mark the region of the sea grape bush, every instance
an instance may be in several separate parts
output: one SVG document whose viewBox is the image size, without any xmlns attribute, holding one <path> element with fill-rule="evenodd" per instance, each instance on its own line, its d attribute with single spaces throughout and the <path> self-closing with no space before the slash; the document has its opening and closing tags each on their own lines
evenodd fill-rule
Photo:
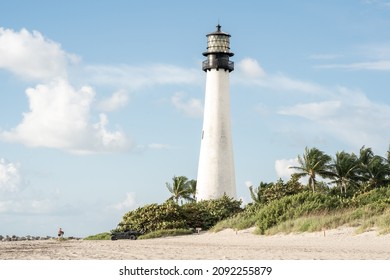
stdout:
<svg viewBox="0 0 390 280">
<path fill-rule="evenodd" d="M 180 206 L 170 199 L 162 204 L 151 204 L 140 207 L 132 211 L 126 212 L 118 226 L 118 230 L 125 230 L 130 229 L 140 231 L 147 233 L 159 230 L 176 229 L 201 228 L 205 230 L 210 228 L 220 221 L 236 214 L 242 211 L 241 205 L 242 201 L 235 200 L 226 196 L 224 196 L 219 199 L 188 203 Z"/>
</svg>

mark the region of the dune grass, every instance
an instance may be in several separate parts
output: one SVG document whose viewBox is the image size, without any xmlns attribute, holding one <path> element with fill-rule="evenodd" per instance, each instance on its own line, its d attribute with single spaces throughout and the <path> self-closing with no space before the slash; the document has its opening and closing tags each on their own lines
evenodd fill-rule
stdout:
<svg viewBox="0 0 390 280">
<path fill-rule="evenodd" d="M 381 214 L 375 213 L 366 208 L 360 209 L 350 209 L 345 211 L 325 214 L 321 215 L 308 216 L 300 217 L 296 219 L 286 221 L 265 231 L 264 235 L 273 235 L 279 233 L 308 232 L 324 231 L 325 230 L 334 229 L 343 226 L 356 227 L 356 233 L 362 233 L 373 229 L 377 230 L 379 234 L 386 234 L 390 233 L 390 207 Z M 257 230 L 255 233 L 259 233 Z"/>
<path fill-rule="evenodd" d="M 255 226 L 255 224 L 257 220 L 257 218 L 255 214 L 242 213 L 239 214 L 234 216 L 230 218 L 223 220 L 210 229 L 211 232 L 218 232 L 222 230 L 230 228 L 236 230 L 241 230 L 249 228 Z"/>
<path fill-rule="evenodd" d="M 269 235 L 280 233 L 305 232 L 315 232 L 345 226 L 357 227 L 357 233 L 361 233 L 375 228 L 379 234 L 386 234 L 390 233 L 390 189 L 378 189 L 350 199 L 343 199 L 322 194 L 316 194 L 304 193 L 282 198 L 265 205 L 259 206 L 252 206 L 239 214 L 220 222 L 213 227 L 212 231 L 216 232 L 228 228 L 240 230 L 256 226 L 255 233 Z"/>
<path fill-rule="evenodd" d="M 171 236 L 175 236 L 184 235 L 193 234 L 193 231 L 188 229 L 169 229 L 167 230 L 159 230 L 155 231 L 139 236 L 138 239 L 145 239 L 158 238 Z"/>
<path fill-rule="evenodd" d="M 254 227 L 258 219 L 257 215 L 262 206 L 258 204 L 251 204 L 246 207 L 243 211 L 233 216 L 223 220 L 219 222 L 210 229 L 211 232 L 218 232 L 222 230 L 230 228 L 230 229 L 239 230 L 248 229 L 246 228 Z"/>
<path fill-rule="evenodd" d="M 89 236 L 84 238 L 84 240 L 110 240 L 111 238 L 111 234 L 108 232 L 103 232 L 105 233 L 101 233 L 94 235 Z"/>
<path fill-rule="evenodd" d="M 361 233 L 373 229 L 377 230 L 379 234 L 390 234 L 390 187 L 386 188 L 380 188 L 348 198 L 338 196 L 325 193 L 314 193 L 307 191 L 292 195 L 285 196 L 265 204 L 255 204 L 247 205 L 244 210 L 235 215 L 221 221 L 213 226 L 209 231 L 216 232 L 229 228 L 236 230 L 241 230 L 256 227 L 255 233 L 260 234 L 271 235 L 279 233 L 308 232 L 322 231 L 343 226 L 357 227 L 357 233 Z M 140 236 L 139 239 L 157 238 L 162 237 L 192 234 L 193 230 L 180 229 L 157 230 Z M 106 232 L 86 237 L 85 240 L 106 240 L 110 239 L 110 233 Z"/>
</svg>

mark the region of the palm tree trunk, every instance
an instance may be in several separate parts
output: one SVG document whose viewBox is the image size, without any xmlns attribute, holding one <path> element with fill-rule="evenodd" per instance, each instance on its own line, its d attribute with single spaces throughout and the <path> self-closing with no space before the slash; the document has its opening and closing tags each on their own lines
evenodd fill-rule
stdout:
<svg viewBox="0 0 390 280">
<path fill-rule="evenodd" d="M 311 185 L 313 193 L 315 192 L 315 179 L 313 178 L 311 178 Z"/>
</svg>

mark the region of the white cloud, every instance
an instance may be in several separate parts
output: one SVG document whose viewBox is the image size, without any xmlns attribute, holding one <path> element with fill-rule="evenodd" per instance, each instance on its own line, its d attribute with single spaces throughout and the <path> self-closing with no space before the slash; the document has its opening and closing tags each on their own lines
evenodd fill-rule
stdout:
<svg viewBox="0 0 390 280">
<path fill-rule="evenodd" d="M 320 65 L 316 66 L 316 68 L 329 69 L 335 69 L 358 70 L 370 70 L 385 71 L 389 71 L 390 69 L 390 60 L 382 60 L 378 61 L 362 62 L 357 63 L 343 64 L 328 64 Z"/>
<path fill-rule="evenodd" d="M 20 199 L 16 200 L 6 200 L 0 201 L 0 213 L 5 213 L 9 214 L 12 213 L 16 213 L 20 214 L 22 213 L 35 214 L 39 214 L 48 213 L 54 210 L 55 206 L 54 202 L 53 202 L 48 199 Z"/>
<path fill-rule="evenodd" d="M 125 65 L 112 66 L 98 65 L 85 67 L 87 79 L 90 83 L 98 85 L 111 85 L 122 88 L 134 90 L 143 87 L 148 87 L 156 85 L 175 84 L 197 84 L 201 82 L 201 73 L 199 70 L 177 67 L 177 66 L 161 64 L 156 64 L 152 65 L 147 65 L 140 67 Z"/>
<path fill-rule="evenodd" d="M 201 84 L 201 72 L 196 69 L 183 68 L 171 65 L 161 64 L 146 65 L 137 67 L 128 65 L 110 66 L 98 65 L 81 67 L 71 70 L 77 70 L 79 75 L 72 76 L 69 66 L 79 60 L 76 56 L 68 53 L 62 49 L 60 44 L 47 39 L 40 33 L 36 31 L 30 32 L 24 29 L 18 32 L 8 29 L 0 28 L 0 68 L 10 71 L 19 77 L 40 83 L 26 90 L 29 106 L 29 111 L 23 113 L 22 121 L 12 129 L 0 130 L 0 140 L 20 143 L 32 147 L 45 147 L 61 149 L 72 153 L 83 154 L 102 152 L 121 151 L 129 148 L 131 144 L 123 132 L 117 129 L 111 132 L 108 128 L 108 116 L 100 113 L 98 122 L 94 121 L 96 117 L 91 109 L 93 105 L 100 112 L 108 112 L 113 111 L 126 105 L 129 97 L 125 91 L 117 91 L 110 97 L 95 104 L 97 98 L 94 88 L 90 86 L 73 87 L 70 77 L 76 79 L 80 85 L 87 83 L 96 86 L 101 85 L 123 89 L 127 91 L 158 85 Z M 183 100 L 175 96 L 172 101 L 177 108 L 190 116 L 196 117 L 202 114 L 202 105 L 198 99 Z"/>
<path fill-rule="evenodd" d="M 15 192 L 19 191 L 22 180 L 20 170 L 20 165 L 18 164 L 13 163 L 9 162 L 2 158 L 0 158 L 0 191 L 9 192 Z"/>
<path fill-rule="evenodd" d="M 265 85 L 270 88 L 272 89 L 279 90 L 283 90 L 296 91 L 306 93 L 323 94 L 325 93 L 325 89 L 319 85 L 310 82 L 293 79 L 282 74 L 276 74 L 269 79 Z"/>
<path fill-rule="evenodd" d="M 24 113 L 21 123 L 8 131 L 0 131 L 0 140 L 20 143 L 33 147 L 45 147 L 61 149 L 74 153 L 83 154 L 99 152 L 106 152 L 127 149 L 130 145 L 123 132 L 117 130 L 112 132 L 108 130 L 108 117 L 104 114 L 100 114 L 98 123 L 93 124 L 91 110 L 96 94 L 91 86 L 83 86 L 78 89 L 74 88 L 68 79 L 67 71 L 69 62 L 75 61 L 76 57 L 65 52 L 60 45 L 43 37 L 40 33 L 35 31 L 31 33 L 23 28 L 19 33 L 8 29 L 0 28 L 0 67 L 10 71 L 22 78 L 39 81 L 39 85 L 26 89 L 29 106 L 29 111 Z M 103 101 L 100 105 L 105 111 L 114 110 L 127 102 L 127 96 L 121 92 L 117 92 L 108 100 Z"/>
<path fill-rule="evenodd" d="M 288 77 L 280 73 L 274 74 L 266 73 L 260 65 L 255 59 L 247 58 L 239 62 L 238 61 L 237 73 L 238 74 L 232 77 L 233 81 L 246 85 L 253 85 L 272 90 L 281 91 L 293 91 L 314 94 L 325 94 L 326 90 L 322 87 L 316 84 L 310 82 L 304 81 L 299 80 Z"/>
<path fill-rule="evenodd" d="M 58 80 L 47 85 L 42 84 L 35 87 L 27 89 L 26 92 L 29 102 L 29 112 L 23 114 L 23 120 L 17 127 L 10 132 L 4 132 L 0 135 L 6 140 L 20 142 L 29 146 L 42 146 L 69 149 L 75 141 L 83 141 L 83 139 L 74 139 L 82 137 L 88 125 L 88 121 L 90 105 L 94 98 L 95 92 L 89 87 L 84 87 L 77 91 L 64 80 Z"/>
<path fill-rule="evenodd" d="M 360 148 L 363 145 L 374 147 L 387 148 L 389 139 L 386 132 L 390 131 L 390 105 L 386 104 L 381 104 L 370 101 L 363 92 L 340 87 L 335 90 L 334 96 L 327 96 L 331 100 L 324 102 L 301 103 L 290 107 L 281 109 L 278 113 L 291 116 L 298 116 L 312 121 L 317 129 L 317 132 L 324 132 L 351 145 L 356 148 Z"/>
<path fill-rule="evenodd" d="M 148 144 L 147 147 L 151 149 L 159 149 L 157 150 L 166 149 L 172 149 L 172 147 L 168 145 L 160 143 L 150 143 L 152 144 Z"/>
<path fill-rule="evenodd" d="M 278 112 L 283 115 L 293 115 L 307 118 L 311 120 L 318 120 L 327 117 L 335 116 L 341 108 L 341 101 L 337 100 L 338 101 L 331 101 L 317 102 L 309 103 L 297 104 L 292 107 L 282 109 Z"/>
<path fill-rule="evenodd" d="M 47 195 L 47 192 L 38 195 L 27 191 L 28 192 L 19 192 L 16 196 L 5 199 L 0 199 L 0 213 L 10 215 L 14 214 L 21 215 L 33 215 L 37 214 L 54 215 L 72 215 L 76 213 L 80 215 L 80 210 L 73 206 L 67 203 L 64 204 L 60 199 L 51 195 Z"/>
<path fill-rule="evenodd" d="M 365 4 L 379 6 L 377 7 L 388 9 L 390 8 L 390 1 L 386 0 L 363 0 L 362 2 Z"/>
<path fill-rule="evenodd" d="M 266 74 L 265 72 L 260 65 L 255 59 L 249 58 L 245 58 L 238 63 L 238 67 L 243 73 L 245 75 L 252 78 L 260 77 L 264 77 Z"/>
<path fill-rule="evenodd" d="M 289 167 L 294 166 L 298 166 L 298 162 L 297 158 L 293 158 L 295 159 L 280 159 L 275 161 L 275 170 L 278 177 L 284 179 L 289 179 L 291 176 L 295 171 Z"/>
<path fill-rule="evenodd" d="M 76 55 L 68 54 L 62 50 L 60 45 L 43 37 L 42 34 L 36 31 L 30 32 L 23 28 L 19 33 L 9 29 L 0 28 L 0 68 L 4 68 L 25 79 L 38 80 L 49 80 L 55 77 L 67 77 L 66 69 L 67 63 L 77 60 Z"/>
<path fill-rule="evenodd" d="M 185 102 L 184 97 L 182 93 L 176 93 L 171 99 L 171 101 L 175 108 L 182 112 L 186 115 L 190 117 L 195 117 L 195 118 L 204 116 L 203 115 L 203 107 L 202 102 L 198 99 L 192 98 L 186 101 Z"/>
<path fill-rule="evenodd" d="M 129 210 L 134 207 L 136 202 L 135 197 L 135 193 L 127 193 L 126 196 L 126 198 L 122 201 L 112 206 L 112 208 L 116 209 L 117 210 L 123 211 L 125 210 Z"/>
<path fill-rule="evenodd" d="M 136 146 L 134 150 L 135 151 L 139 153 L 146 152 L 144 151 L 151 150 L 165 150 L 176 149 L 173 146 L 161 143 L 149 143 L 151 144 L 142 145 L 144 144 L 138 145 Z"/>
<path fill-rule="evenodd" d="M 128 95 L 125 91 L 121 90 L 116 92 L 112 95 L 112 96 L 99 102 L 100 103 L 96 106 L 99 110 L 107 112 L 114 111 L 120 108 L 125 106 L 128 102 L 129 98 L 128 99 Z"/>
<path fill-rule="evenodd" d="M 251 181 L 245 181 L 244 184 L 245 182 L 245 186 L 249 188 L 251 186 L 253 186 L 253 182 Z"/>
<path fill-rule="evenodd" d="M 90 140 L 95 140 L 95 145 L 91 152 L 100 151 L 105 152 L 108 151 L 114 151 L 118 150 L 118 151 L 129 148 L 129 141 L 126 137 L 124 133 L 118 130 L 113 132 L 107 130 L 108 120 L 107 116 L 103 113 L 99 115 L 100 121 L 93 125 L 94 130 L 93 139 Z"/>
<path fill-rule="evenodd" d="M 284 120 L 284 123 L 277 127 L 280 131 L 296 132 L 305 129 L 301 134 L 314 136 L 315 139 L 326 139 L 330 137 L 337 140 L 351 145 L 351 148 L 359 148 L 363 145 L 374 147 L 381 150 L 387 149 L 389 138 L 387 131 L 390 131 L 390 105 L 385 103 L 377 103 L 370 100 L 363 92 L 342 87 L 329 88 L 309 82 L 291 78 L 282 74 L 265 73 L 255 76 L 250 74 L 251 67 L 256 69 L 258 64 L 255 60 L 247 59 L 239 63 L 235 82 L 267 89 L 270 91 L 289 92 L 293 91 L 298 98 L 300 94 L 311 94 L 310 101 L 302 102 L 298 102 L 293 105 L 285 106 L 281 106 L 277 113 L 281 115 L 301 117 L 309 121 L 306 123 L 301 122 L 297 127 L 295 119 Z M 385 69 L 390 68 L 390 64 L 382 60 L 383 64 L 359 64 L 352 66 L 358 68 Z M 254 108 L 261 113 L 266 114 L 267 110 L 261 104 Z M 285 131 L 282 127 L 288 127 Z"/>
<path fill-rule="evenodd" d="M 62 149 L 70 152 L 82 154 L 98 152 L 114 151 L 127 148 L 128 142 L 124 134 L 120 131 L 110 132 L 106 129 L 108 122 L 106 115 L 101 114 L 99 122 L 94 125 L 90 124 L 90 111 L 92 102 L 94 101 L 95 93 L 91 87 L 83 87 L 76 91 L 66 80 L 59 79 L 47 84 L 42 84 L 35 87 L 27 89 L 26 92 L 29 102 L 29 112 L 23 114 L 23 119 L 21 123 L 10 131 L 4 131 L 0 132 L 0 139 L 13 142 L 18 142 L 28 146 L 37 147 L 45 147 Z"/>
<path fill-rule="evenodd" d="M 361 53 L 366 57 L 370 57 L 371 58 L 379 61 L 384 60 L 389 60 L 390 58 L 390 44 L 387 42 L 383 43 L 366 44 L 364 45 L 359 48 Z"/>
<path fill-rule="evenodd" d="M 48 190 L 42 191 L 33 188 L 28 184 L 26 184 L 23 178 L 20 164 L 10 162 L 0 157 L 0 213 L 7 214 L 52 214 L 62 212 L 66 207 L 69 211 L 69 206 L 64 206 L 59 203 L 59 195 L 58 190 L 52 191 Z"/>
</svg>

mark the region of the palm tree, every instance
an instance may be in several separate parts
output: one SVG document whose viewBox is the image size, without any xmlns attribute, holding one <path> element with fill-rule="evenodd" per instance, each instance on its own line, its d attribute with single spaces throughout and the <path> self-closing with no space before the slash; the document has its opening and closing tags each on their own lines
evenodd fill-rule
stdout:
<svg viewBox="0 0 390 280">
<path fill-rule="evenodd" d="M 190 180 L 186 183 L 188 184 L 191 197 L 189 200 L 194 201 L 196 201 L 196 191 L 197 181 L 195 180 Z"/>
<path fill-rule="evenodd" d="M 331 176 L 329 169 L 329 162 L 331 161 L 331 157 L 323 152 L 316 148 L 310 148 L 306 147 L 305 152 L 302 157 L 298 155 L 298 160 L 299 166 L 295 166 L 289 167 L 301 171 L 294 174 L 299 178 L 306 176 L 309 176 L 308 184 L 309 184 L 315 193 L 316 175 L 320 176 L 324 178 L 327 178 Z"/>
<path fill-rule="evenodd" d="M 259 186 L 254 188 L 255 187 L 251 186 L 249 187 L 250 193 L 250 195 L 254 203 L 260 203 L 264 200 L 263 195 L 263 190 L 269 186 L 269 184 L 264 182 L 260 182 Z"/>
<path fill-rule="evenodd" d="M 260 187 L 257 187 L 253 188 L 253 186 L 249 186 L 250 195 L 254 203 L 256 203 L 256 204 L 261 202 L 261 196 Z"/>
<path fill-rule="evenodd" d="M 347 153 L 343 151 L 336 153 L 336 158 L 334 158 L 330 166 L 331 170 L 331 175 L 332 179 L 331 183 L 335 183 L 340 189 L 342 193 L 346 194 L 348 185 L 357 185 L 357 173 L 359 166 L 359 161 L 356 155 Z"/>
<path fill-rule="evenodd" d="M 369 188 L 377 188 L 383 186 L 385 186 L 390 183 L 390 166 L 383 157 L 376 155 L 370 159 L 370 161 L 364 167 L 362 174 L 362 178 L 364 182 L 367 182 Z"/>
<path fill-rule="evenodd" d="M 191 191 L 190 187 L 188 183 L 188 178 L 184 176 L 175 176 L 172 178 L 173 182 L 171 186 L 169 183 L 166 183 L 166 186 L 169 191 L 172 195 L 169 199 L 170 200 L 174 200 L 177 204 L 179 201 L 179 199 L 191 200 L 192 199 L 191 195 Z"/>
<path fill-rule="evenodd" d="M 371 148 L 367 148 L 366 149 L 364 145 L 360 150 L 359 163 L 360 163 L 358 173 L 360 181 L 367 184 L 368 189 L 376 188 L 387 184 L 390 183 L 390 165 L 388 159 L 382 157 L 374 154 Z M 390 146 L 387 156 L 388 158 L 390 155 Z"/>
<path fill-rule="evenodd" d="M 372 159 L 375 155 L 372 150 L 371 148 L 365 148 L 365 146 L 361 146 L 363 147 L 360 150 L 359 156 L 359 160 L 360 164 L 364 167 L 367 166 Z"/>
</svg>

